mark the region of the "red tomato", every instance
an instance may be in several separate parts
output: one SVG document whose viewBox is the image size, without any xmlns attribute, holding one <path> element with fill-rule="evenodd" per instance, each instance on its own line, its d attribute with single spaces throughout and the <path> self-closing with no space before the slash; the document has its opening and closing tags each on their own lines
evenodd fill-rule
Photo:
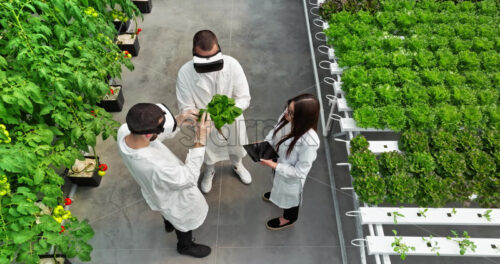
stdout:
<svg viewBox="0 0 500 264">
<path fill-rule="evenodd" d="M 65 201 L 65 205 L 71 205 L 72 204 L 72 200 L 69 198 L 65 198 L 64 201 Z"/>
</svg>

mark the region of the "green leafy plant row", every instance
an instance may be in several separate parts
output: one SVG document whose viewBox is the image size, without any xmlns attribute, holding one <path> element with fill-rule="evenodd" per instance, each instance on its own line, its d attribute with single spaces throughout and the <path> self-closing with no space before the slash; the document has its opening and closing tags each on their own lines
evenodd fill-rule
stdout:
<svg viewBox="0 0 500 264">
<path fill-rule="evenodd" d="M 485 207 L 500 207 L 500 194 L 497 190 L 500 186 L 500 176 L 497 171 L 500 164 L 500 135 L 493 130 L 489 130 L 479 133 L 472 131 L 463 130 L 455 135 L 443 130 L 427 133 L 409 130 L 402 133 L 400 144 L 400 148 L 405 153 L 395 152 L 386 152 L 377 157 L 369 151 L 366 139 L 360 135 L 356 136 L 351 142 L 351 155 L 347 158 L 351 166 L 351 174 L 354 178 L 354 189 L 362 201 L 372 204 L 379 204 L 383 202 L 417 204 L 423 207 L 441 207 L 450 202 L 469 202 L 472 194 L 478 195 L 476 202 Z"/>
<path fill-rule="evenodd" d="M 398 131 L 408 128 L 423 130 L 438 128 L 457 130 L 463 127 L 484 129 L 485 128 L 500 128 L 500 111 L 498 107 L 500 80 L 500 31 L 497 26 L 500 20 L 498 2 L 493 0 L 487 0 L 476 3 L 465 1 L 456 4 L 450 1 L 442 2 L 431 0 L 417 1 L 395 0 L 380 1 L 380 9 L 376 12 L 360 11 L 353 13 L 346 9 L 331 15 L 329 20 L 330 28 L 326 30 L 329 44 L 333 46 L 340 66 L 346 68 L 342 77 L 344 90 L 350 107 L 354 109 L 354 117 L 360 127 L 389 128 Z M 359 3 L 368 1 L 353 1 Z"/>
<path fill-rule="evenodd" d="M 130 0 L 11 0 L 0 2 L 0 177 L 0 263 L 39 263 L 39 255 L 48 253 L 51 247 L 70 258 L 77 257 L 83 261 L 89 261 L 92 247 L 88 242 L 94 232 L 88 223 L 68 214 L 58 216 L 52 210 L 63 204 L 64 198 L 61 188 L 65 180 L 57 173 L 72 166 L 76 159 L 83 159 L 82 151 L 87 152 L 96 146 L 96 138 L 100 135 L 104 139 L 115 135 L 119 124 L 111 119 L 111 115 L 95 105 L 109 91 L 108 78 L 120 78 L 122 64 L 133 69 L 130 60 L 124 58 L 118 47 L 112 43 L 116 33 L 112 20 L 118 13 L 131 19 L 140 13 Z M 63 227 L 58 223 L 66 218 Z"/>
</svg>

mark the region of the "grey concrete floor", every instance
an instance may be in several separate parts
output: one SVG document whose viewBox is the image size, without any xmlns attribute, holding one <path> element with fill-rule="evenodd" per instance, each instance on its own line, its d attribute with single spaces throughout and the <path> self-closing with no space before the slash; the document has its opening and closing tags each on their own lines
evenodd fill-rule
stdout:
<svg viewBox="0 0 500 264">
<path fill-rule="evenodd" d="M 174 233 L 164 233 L 162 218 L 159 213 L 151 211 L 143 199 L 138 186 L 128 172 L 117 151 L 116 143 L 112 138 L 98 144 L 98 154 L 109 167 L 108 173 L 97 188 L 79 187 L 70 210 L 82 219 L 88 219 L 96 232 L 91 242 L 94 248 L 91 263 L 105 264 L 110 263 L 242 263 L 341 263 L 340 252 L 324 149 L 319 150 L 317 159 L 306 183 L 304 193 L 304 202 L 301 208 L 298 221 L 293 228 L 276 232 L 265 229 L 266 220 L 279 216 L 283 211 L 273 205 L 262 201 L 261 195 L 272 187 L 271 171 L 245 158 L 244 163 L 253 175 L 253 184 L 245 186 L 232 173 L 229 162 L 218 163 L 213 189 L 206 197 L 210 209 L 205 223 L 193 233 L 197 242 L 212 246 L 212 254 L 203 260 L 179 255 L 176 251 L 176 239 Z M 143 29 L 139 37 L 141 48 L 139 56 L 132 59 L 136 69 L 132 72 L 124 70 L 122 80 L 125 104 L 122 112 L 113 114 L 114 119 L 122 123 L 129 108 L 137 102 L 162 102 L 176 110 L 175 83 L 178 69 L 191 58 L 192 35 L 200 29 L 212 29 L 217 35 L 223 52 L 236 58 L 241 63 L 249 81 L 252 98 L 251 106 L 245 113 L 250 141 L 262 139 L 283 110 L 287 99 L 304 92 L 315 93 L 314 82 L 302 4 L 301 0 L 221 0 L 215 1 L 193 0 L 154 0 L 152 13 L 145 15 L 139 26 Z M 188 150 L 182 143 L 181 136 L 164 142 L 183 160 Z"/>
</svg>

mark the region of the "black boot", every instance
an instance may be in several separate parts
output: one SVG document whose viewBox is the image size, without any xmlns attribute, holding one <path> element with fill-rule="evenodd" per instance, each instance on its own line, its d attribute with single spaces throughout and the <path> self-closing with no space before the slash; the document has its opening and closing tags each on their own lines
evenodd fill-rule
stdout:
<svg viewBox="0 0 500 264">
<path fill-rule="evenodd" d="M 208 246 L 191 242 L 191 245 L 187 246 L 177 245 L 177 250 L 179 253 L 183 255 L 187 255 L 198 258 L 203 258 L 207 256 L 211 253 L 211 248 Z"/>
</svg>

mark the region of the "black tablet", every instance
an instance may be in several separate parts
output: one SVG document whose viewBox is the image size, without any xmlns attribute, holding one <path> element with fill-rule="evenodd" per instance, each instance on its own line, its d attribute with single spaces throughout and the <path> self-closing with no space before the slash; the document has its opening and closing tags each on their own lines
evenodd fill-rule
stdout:
<svg viewBox="0 0 500 264">
<path fill-rule="evenodd" d="M 254 162 L 260 162 L 261 159 L 267 160 L 271 160 L 279 158 L 279 156 L 270 143 L 266 141 L 262 141 L 264 142 L 260 142 L 252 144 L 245 145 L 243 146 L 247 152 Z"/>
</svg>

